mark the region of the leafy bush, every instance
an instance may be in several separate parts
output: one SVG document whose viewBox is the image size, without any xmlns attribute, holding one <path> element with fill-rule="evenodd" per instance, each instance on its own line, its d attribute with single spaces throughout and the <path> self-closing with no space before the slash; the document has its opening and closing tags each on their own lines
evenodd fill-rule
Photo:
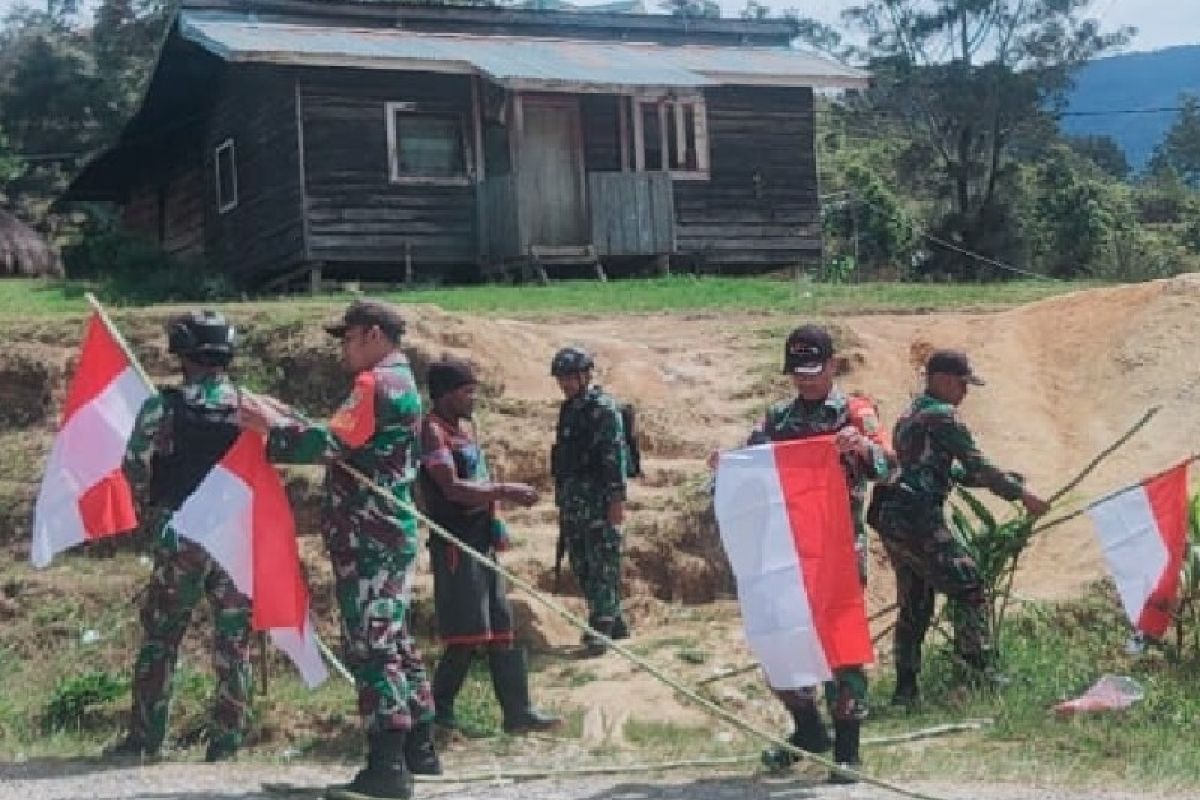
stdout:
<svg viewBox="0 0 1200 800">
<path fill-rule="evenodd" d="M 102 670 L 95 670 L 63 679 L 56 687 L 43 712 L 43 725 L 49 731 L 79 728 L 83 724 L 86 713 L 94 707 L 120 698 L 128 691 L 129 685 L 127 681 Z"/>
<path fill-rule="evenodd" d="M 1194 660 L 1200 659 L 1200 491 L 1191 498 L 1189 505 L 1189 535 L 1181 570 L 1180 601 L 1174 622 L 1174 654 L 1181 659 L 1188 657 Z"/>
<path fill-rule="evenodd" d="M 236 287 L 228 275 L 211 269 L 200 260 L 171 257 L 155 243 L 122 230 L 115 219 L 94 214 L 83 226 L 78 243 L 65 249 L 64 261 L 68 277 L 93 281 L 98 296 L 109 302 L 129 304 L 148 304 L 162 302 L 214 301 L 238 296 Z"/>
</svg>

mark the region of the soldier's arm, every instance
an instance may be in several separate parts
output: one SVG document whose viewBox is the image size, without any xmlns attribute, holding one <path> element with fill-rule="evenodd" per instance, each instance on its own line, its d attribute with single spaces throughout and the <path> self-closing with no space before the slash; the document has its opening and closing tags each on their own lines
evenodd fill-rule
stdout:
<svg viewBox="0 0 1200 800">
<path fill-rule="evenodd" d="M 957 469 L 952 470 L 952 477 L 964 486 L 985 488 L 1007 500 L 1019 500 L 1024 492 L 1024 487 L 1012 474 L 1004 472 L 994 464 L 980 451 L 967 427 L 955 415 L 948 415 L 931 425 L 930 434 L 934 444 L 952 455 L 957 461 Z"/>
<path fill-rule="evenodd" d="M 609 504 L 626 500 L 626 459 L 623 426 L 619 410 L 613 405 L 596 405 L 594 413 L 599 417 L 594 420 L 595 429 L 594 451 L 597 457 L 598 476 L 604 495 L 605 502 Z"/>
<path fill-rule="evenodd" d="M 866 476 L 872 480 L 886 480 L 897 465 L 895 456 L 887 440 L 886 433 L 874 409 L 861 409 L 852 414 L 852 422 L 869 443 L 865 451 L 858 454 L 859 461 L 866 469 Z"/>
<path fill-rule="evenodd" d="M 351 392 L 327 424 L 311 421 L 298 414 L 290 415 L 271 426 L 268 438 L 268 453 L 271 460 L 280 463 L 307 464 L 327 463 L 344 459 L 352 451 L 365 445 L 375 433 L 377 422 L 377 390 L 374 373 L 364 372 L 357 377 Z"/>
<path fill-rule="evenodd" d="M 771 440 L 770 432 L 773 427 L 773 407 L 768 407 L 759 423 L 756 425 L 747 439 L 746 446 L 755 446 L 769 443 Z"/>
<path fill-rule="evenodd" d="M 152 459 L 164 430 L 165 404 L 161 395 L 156 394 L 145 400 L 138 412 L 122 462 L 122 470 L 131 487 L 135 498 L 144 498 L 151 479 L 151 465 Z"/>
</svg>

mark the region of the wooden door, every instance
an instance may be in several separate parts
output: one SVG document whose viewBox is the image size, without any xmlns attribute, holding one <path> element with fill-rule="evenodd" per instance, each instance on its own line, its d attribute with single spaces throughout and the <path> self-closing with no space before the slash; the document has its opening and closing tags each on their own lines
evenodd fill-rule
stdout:
<svg viewBox="0 0 1200 800">
<path fill-rule="evenodd" d="M 527 246 L 575 246 L 588 244 L 580 112 L 576 99 L 546 99 L 525 97 L 522 103 L 522 128 L 518 151 L 518 196 Z"/>
</svg>

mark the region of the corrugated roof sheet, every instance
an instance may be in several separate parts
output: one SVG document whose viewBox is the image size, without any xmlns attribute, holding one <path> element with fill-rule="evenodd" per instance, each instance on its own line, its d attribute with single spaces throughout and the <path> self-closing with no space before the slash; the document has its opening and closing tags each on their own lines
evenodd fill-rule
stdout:
<svg viewBox="0 0 1200 800">
<path fill-rule="evenodd" d="M 758 84 L 844 88 L 864 86 L 866 74 L 825 59 L 788 48 L 687 45 L 502 36 L 420 33 L 395 29 L 331 27 L 290 23 L 256 21 L 209 12 L 183 12 L 179 21 L 181 35 L 228 61 L 378 68 L 482 75 L 509 88 L 611 91 L 666 87 L 683 88 L 727 84 Z"/>
</svg>

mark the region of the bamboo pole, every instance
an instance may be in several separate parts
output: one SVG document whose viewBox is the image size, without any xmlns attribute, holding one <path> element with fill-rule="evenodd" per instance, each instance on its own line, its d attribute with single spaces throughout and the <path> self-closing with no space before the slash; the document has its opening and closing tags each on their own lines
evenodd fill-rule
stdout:
<svg viewBox="0 0 1200 800">
<path fill-rule="evenodd" d="M 414 775 L 416 783 L 449 785 L 485 782 L 504 783 L 577 777 L 655 773 L 696 769 L 729 768 L 761 763 L 759 756 L 748 755 L 647 763 L 593 765 L 552 769 L 520 770 L 505 772 L 499 770 L 471 772 L 459 775 Z M 993 724 L 993 720 L 988 718 L 937 725 L 912 731 L 863 739 L 862 744 L 869 747 L 884 747 L 965 732 L 981 730 Z M 261 787 L 265 793 L 306 797 L 323 795 L 327 788 L 266 781 Z"/>
<path fill-rule="evenodd" d="M 801 760 L 807 760 L 827 768 L 836 773 L 852 777 L 865 784 L 919 800 L 939 800 L 933 797 L 840 765 L 827 758 L 799 749 L 782 737 L 758 728 L 702 696 L 606 635 L 594 629 L 586 622 L 489 557 L 467 544 L 423 513 L 411 503 L 399 499 L 381 487 L 356 468 L 344 462 L 335 462 L 336 466 L 344 470 L 366 489 L 403 511 L 424 522 L 428 528 L 450 542 L 474 560 L 499 574 L 542 606 L 550 610 L 577 628 L 590 634 L 622 657 L 675 691 L 709 714 L 746 733 L 786 752 Z"/>
</svg>

